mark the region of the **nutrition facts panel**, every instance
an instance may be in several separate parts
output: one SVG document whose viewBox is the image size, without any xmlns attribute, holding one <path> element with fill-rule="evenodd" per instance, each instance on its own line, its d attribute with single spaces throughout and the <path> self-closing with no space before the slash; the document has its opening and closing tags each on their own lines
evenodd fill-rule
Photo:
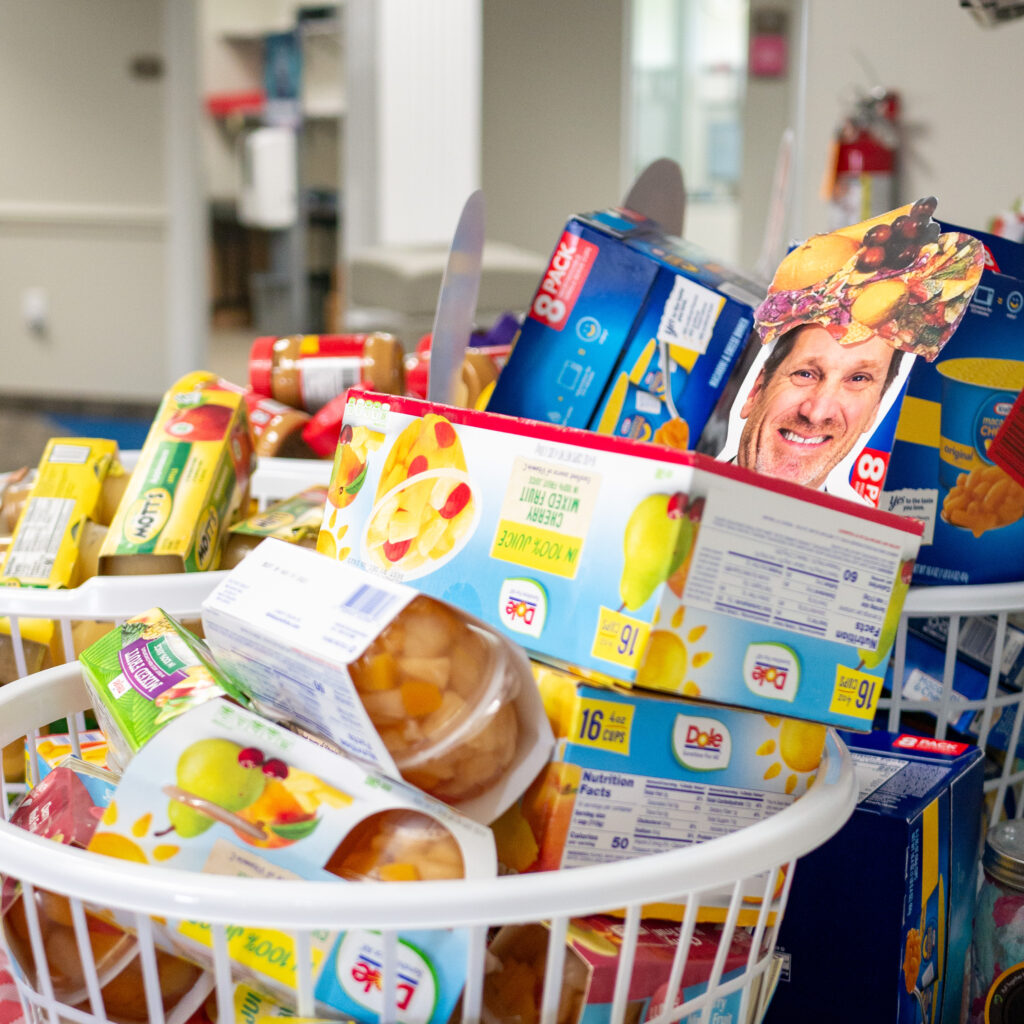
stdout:
<svg viewBox="0 0 1024 1024">
<path fill-rule="evenodd" d="M 562 866 L 568 868 L 668 850 L 722 836 L 774 814 L 790 804 L 794 797 L 748 789 L 717 786 L 683 781 L 584 769 L 582 774 L 564 850 Z"/>
<path fill-rule="evenodd" d="M 805 503 L 766 491 L 755 502 L 734 500 L 724 494 L 712 494 L 707 497 L 684 596 L 685 605 L 873 651 L 877 648 L 893 583 L 900 565 L 900 549 L 891 530 L 855 516 L 820 507 L 809 518 Z"/>
</svg>

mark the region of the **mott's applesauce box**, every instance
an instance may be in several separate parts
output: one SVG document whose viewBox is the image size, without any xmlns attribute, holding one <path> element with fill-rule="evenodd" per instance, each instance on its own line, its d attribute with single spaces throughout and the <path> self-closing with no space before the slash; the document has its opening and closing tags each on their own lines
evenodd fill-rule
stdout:
<svg viewBox="0 0 1024 1024">
<path fill-rule="evenodd" d="M 687 846 L 729 834 L 781 811 L 807 790 L 819 767 L 826 742 L 825 725 L 635 691 L 589 686 L 570 674 L 534 662 L 535 675 L 559 741 L 554 758 L 517 803 L 494 824 L 499 863 L 508 872 L 552 870 L 619 861 Z M 716 894 L 701 904 L 697 919 L 723 921 L 729 908 L 729 895 Z M 744 881 L 744 898 L 760 904 L 768 881 L 763 877 Z M 680 918 L 683 906 L 662 904 L 644 908 L 645 916 Z M 741 911 L 741 923 L 756 923 L 757 909 Z"/>
<path fill-rule="evenodd" d="M 39 587 L 71 587 L 77 585 L 76 571 L 80 544 L 88 521 L 95 517 L 101 498 L 104 480 L 118 453 L 117 443 L 110 440 L 77 438 L 53 438 L 47 444 L 39 464 L 37 477 L 17 522 L 10 545 L 0 567 L 0 584 Z"/>
<path fill-rule="evenodd" d="M 203 703 L 170 723 L 132 758 L 88 846 L 92 852 L 181 870 L 248 878 L 323 880 L 340 884 L 493 877 L 496 869 L 493 839 L 487 829 L 410 786 L 378 774 L 227 701 L 218 699 Z M 402 1019 L 445 1024 L 464 984 L 469 931 L 440 928 L 428 931 L 399 931 L 394 985 Z M 382 938 L 376 931 L 353 929 L 345 931 L 314 930 L 310 935 L 314 992 L 319 1011 L 330 1010 L 369 1024 L 382 1015 Z M 294 1005 L 297 971 L 295 939 L 291 933 L 242 924 L 227 928 L 227 950 L 234 976 Z M 156 941 L 161 947 L 210 967 L 214 941 L 209 924 L 199 920 L 178 920 L 156 927 Z"/>
<path fill-rule="evenodd" d="M 775 951 L 784 958 L 781 978 L 764 1020 L 769 1024 L 783 1024 L 806 1018 L 806 1007 L 829 1001 L 828 1020 L 843 1024 L 885 1021 L 900 1024 L 960 1024 L 969 985 L 965 985 L 977 887 L 978 855 L 982 829 L 983 751 L 968 744 L 876 730 L 868 735 L 842 735 L 854 761 L 859 787 L 858 803 L 851 818 L 828 842 L 799 859 Z M 842 921 L 843 948 L 857 951 L 857 982 L 850 984 L 848 958 L 838 954 L 827 938 L 835 932 L 837 919 Z"/>
<path fill-rule="evenodd" d="M 482 618 L 541 658 L 597 678 L 863 730 L 869 729 L 919 541 L 920 524 L 701 456 L 563 427 L 364 392 L 349 392 L 345 423 L 384 434 L 383 444 L 366 454 L 360 488 L 351 490 L 352 471 L 331 483 L 318 545 L 320 552 L 393 579 L 414 582 L 417 588 Z"/>
<path fill-rule="evenodd" d="M 246 407 L 242 390 L 211 373 L 198 370 L 181 378 L 164 396 L 100 552 L 99 565 L 101 575 L 177 572 L 217 569 L 225 535 L 244 507 L 255 462 L 247 424 Z"/>
<path fill-rule="evenodd" d="M 966 313 L 957 330 L 934 363 L 916 362 L 911 370 L 881 501 L 881 508 L 920 519 L 926 524 L 920 553 L 914 572 L 914 584 L 975 584 L 1014 581 L 1024 577 L 1024 489 L 989 457 L 987 449 L 1024 385 L 1024 245 L 972 230 L 968 231 L 985 245 L 985 269 Z"/>
<path fill-rule="evenodd" d="M 491 411 L 649 441 L 670 420 L 678 448 L 688 447 L 680 432 L 697 439 L 752 331 L 753 309 L 764 296 L 761 287 L 717 262 L 695 245 L 665 235 L 653 221 L 625 209 L 610 209 L 571 218 L 559 239 L 506 365 L 487 404 Z"/>
</svg>

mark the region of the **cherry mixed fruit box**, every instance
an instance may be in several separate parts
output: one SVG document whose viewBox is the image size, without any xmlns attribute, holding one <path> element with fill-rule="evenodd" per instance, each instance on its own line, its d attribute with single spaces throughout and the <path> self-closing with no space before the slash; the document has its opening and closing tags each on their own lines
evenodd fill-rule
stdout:
<svg viewBox="0 0 1024 1024">
<path fill-rule="evenodd" d="M 482 619 L 537 657 L 588 677 L 862 730 L 869 730 L 920 536 L 921 524 L 688 452 L 521 419 L 363 392 L 350 392 L 317 546 L 320 553 L 384 578 L 407 582 Z M 373 450 L 356 442 L 369 431 L 384 437 Z"/>
</svg>

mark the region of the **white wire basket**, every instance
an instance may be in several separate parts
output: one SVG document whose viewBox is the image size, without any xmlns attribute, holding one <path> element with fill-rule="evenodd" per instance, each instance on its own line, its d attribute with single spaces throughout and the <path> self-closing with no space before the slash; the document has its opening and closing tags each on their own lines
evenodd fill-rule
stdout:
<svg viewBox="0 0 1024 1024">
<path fill-rule="evenodd" d="M 901 686 L 894 686 L 891 695 L 881 698 L 876 723 L 893 732 L 910 725 L 914 728 L 933 724 L 936 739 L 963 738 L 950 733 L 967 712 L 974 712 L 970 739 L 988 753 L 985 787 L 992 824 L 1004 816 L 1024 818 L 1024 760 L 1005 752 L 988 750 L 991 732 L 1001 716 L 1010 716 L 1009 739 L 1005 745 L 1007 751 L 1017 751 L 1024 722 L 1024 693 L 1019 687 L 999 685 L 1008 645 L 1010 618 L 1024 613 L 1024 582 L 1002 584 L 911 588 L 904 605 L 893 651 L 893 680 L 907 680 L 907 646 L 911 620 L 928 620 L 933 633 L 946 634 L 941 689 L 927 699 L 909 699 Z M 988 670 L 988 688 L 982 696 L 969 698 L 959 694 L 955 684 L 965 662 L 958 658 L 967 630 L 983 641 L 973 647 L 991 666 Z"/>
<path fill-rule="evenodd" d="M 79 621 L 120 622 L 157 604 L 178 619 L 198 619 L 202 601 L 226 574 L 223 570 L 203 573 L 183 573 L 153 576 L 116 576 L 91 578 L 80 587 L 63 590 L 0 587 L 0 617 L 10 617 L 13 654 L 18 678 L 29 674 L 19 620 L 29 618 L 54 619 L 61 634 L 63 652 L 73 652 L 72 624 Z M 291 497 L 307 487 L 329 484 L 332 463 L 326 460 L 265 458 L 258 461 L 249 492 L 261 510 L 275 501 Z M 120 455 L 126 468 L 134 468 L 139 451 L 124 451 Z"/>
<path fill-rule="evenodd" d="M 99 1024 L 116 1019 L 106 1015 L 84 914 L 86 905 L 102 906 L 123 915 L 136 939 L 149 1021 L 165 1024 L 154 943 L 155 919 L 171 923 L 199 918 L 211 927 L 212 960 L 203 977 L 220 1021 L 235 1021 L 228 929 L 238 925 L 285 932 L 295 944 L 294 1007 L 300 1017 L 323 1011 L 314 1001 L 310 935 L 319 930 L 379 932 L 382 953 L 379 1022 L 404 1021 L 396 1005 L 397 935 L 406 930 L 466 930 L 465 982 L 457 1021 L 480 1022 L 487 941 L 495 926 L 542 921 L 549 927 L 540 1014 L 541 1024 L 556 1024 L 568 929 L 572 918 L 617 909 L 624 912 L 610 1024 L 629 1020 L 627 995 L 644 903 L 668 901 L 687 905 L 678 927 L 678 941 L 666 992 L 679 992 L 699 904 L 724 895 L 727 909 L 705 991 L 675 1006 L 670 999 L 651 1021 L 714 1021 L 715 1002 L 728 997 L 741 1002 L 738 1021 L 759 1022 L 770 998 L 774 943 L 785 908 L 796 859 L 830 838 L 852 814 L 857 792 L 851 758 L 838 737 L 829 730 L 824 762 L 808 792 L 781 812 L 734 833 L 697 845 L 623 862 L 484 880 L 413 882 L 400 884 L 263 880 L 196 874 L 107 858 L 45 840 L 0 820 L 0 874 L 21 881 L 34 965 L 16 982 L 27 1019 Z M 89 705 L 79 666 L 73 662 L 15 681 L 0 690 L 0 745 L 31 732 L 58 712 L 72 718 Z M 75 1009 L 58 1001 L 45 954 L 34 895 L 39 888 L 68 898 L 87 996 Z M 751 883 L 764 895 L 755 905 L 756 923 L 742 919 L 751 941 L 744 964 L 725 975 L 726 956 L 739 930 L 741 904 L 748 913 Z"/>
</svg>

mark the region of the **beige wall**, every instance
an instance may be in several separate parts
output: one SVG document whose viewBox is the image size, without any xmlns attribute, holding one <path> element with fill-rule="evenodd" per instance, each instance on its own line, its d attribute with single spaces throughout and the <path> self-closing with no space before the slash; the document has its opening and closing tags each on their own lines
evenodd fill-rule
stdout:
<svg viewBox="0 0 1024 1024">
<path fill-rule="evenodd" d="M 487 238 L 515 244 L 546 254 L 552 249 L 561 227 L 570 214 L 619 202 L 624 191 L 621 151 L 623 132 L 622 88 L 624 0 L 483 0 L 482 185 L 487 198 Z"/>
<path fill-rule="evenodd" d="M 165 281 L 166 210 L 164 206 L 163 81 L 132 78 L 128 67 L 135 56 L 161 54 L 161 21 L 159 0 L 36 0 L 0 5 L 0 96 L 4 97 L 4 158 L 0 163 L 0 392 L 95 397 L 101 395 L 149 399 L 166 388 Z M 22 317 L 23 294 L 30 288 L 43 288 L 50 313 L 44 333 L 30 332 Z"/>
<path fill-rule="evenodd" d="M 983 228 L 989 217 L 1024 194 L 1024 143 L 1021 132 L 1020 106 L 1024 87 L 1024 18 L 991 29 L 981 25 L 954 0 L 810 0 L 805 137 L 806 170 L 797 221 L 802 235 L 827 229 L 824 205 L 818 194 L 830 137 L 842 110 L 842 99 L 851 84 L 871 85 L 860 57 L 876 70 L 884 84 L 901 92 L 906 135 L 902 173 L 901 202 L 932 193 L 939 198 L 938 217 L 963 226 Z"/>
</svg>

